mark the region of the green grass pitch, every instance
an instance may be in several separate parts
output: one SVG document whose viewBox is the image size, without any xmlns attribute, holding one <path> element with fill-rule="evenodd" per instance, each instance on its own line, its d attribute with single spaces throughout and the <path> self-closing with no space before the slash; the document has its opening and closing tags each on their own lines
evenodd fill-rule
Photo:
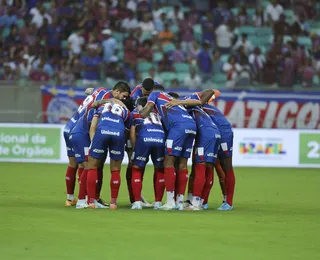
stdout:
<svg viewBox="0 0 320 260">
<path fill-rule="evenodd" d="M 179 260 L 193 259 L 278 260 L 306 259 L 311 260 L 320 259 L 320 212 L 319 199 L 320 169 L 235 168 L 237 182 L 235 200 L 235 210 L 231 212 L 219 212 L 215 210 L 220 204 L 221 198 L 217 177 L 209 203 L 210 210 L 197 212 L 163 212 L 146 209 L 139 211 L 129 211 L 124 171 L 122 171 L 122 184 L 118 211 L 100 210 L 79 210 L 64 207 L 65 195 L 64 173 L 66 165 L 1 163 L 0 168 L 1 179 L 0 184 L 0 258 L 4 260 L 52 260 L 89 260 L 93 259 L 118 260 L 126 259 Z M 147 199 L 152 201 L 152 168 L 147 168 L 143 192 Z M 105 170 L 105 179 L 102 198 L 109 199 L 109 172 Z"/>
</svg>

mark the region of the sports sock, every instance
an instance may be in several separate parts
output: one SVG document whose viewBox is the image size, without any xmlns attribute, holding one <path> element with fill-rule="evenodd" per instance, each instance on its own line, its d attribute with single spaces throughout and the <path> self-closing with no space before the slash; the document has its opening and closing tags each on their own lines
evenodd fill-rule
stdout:
<svg viewBox="0 0 320 260">
<path fill-rule="evenodd" d="M 233 203 L 234 190 L 235 188 L 235 177 L 233 169 L 232 169 L 226 172 L 226 174 L 225 183 L 226 181 L 227 192 L 226 201 L 231 207 Z"/>
<path fill-rule="evenodd" d="M 216 169 L 219 180 L 220 187 L 222 192 L 222 195 L 225 197 L 227 194 L 227 190 L 225 180 L 225 173 L 222 168 L 220 164 L 221 163 L 217 163 L 215 167 Z"/>
<path fill-rule="evenodd" d="M 211 189 L 213 185 L 214 177 L 214 173 L 213 168 L 209 167 L 207 167 L 206 170 L 206 175 L 205 184 L 203 189 L 202 196 L 201 196 L 204 201 L 203 200 L 203 205 L 207 204 Z"/>
<path fill-rule="evenodd" d="M 94 202 L 96 195 L 97 186 L 98 178 L 98 169 L 96 168 L 92 169 L 89 169 L 87 175 L 87 189 L 88 199 L 88 203 L 94 203 Z"/>
<path fill-rule="evenodd" d="M 84 168 L 78 168 L 78 182 L 79 182 L 82 174 L 84 170 Z"/>
<path fill-rule="evenodd" d="M 84 169 L 81 175 L 79 182 L 79 188 L 78 199 L 85 199 L 85 197 L 87 194 L 87 176 L 88 170 L 86 169 Z"/>
<path fill-rule="evenodd" d="M 188 179 L 188 170 L 186 169 L 182 169 L 178 171 L 178 186 L 176 190 L 176 195 L 178 204 L 179 203 L 183 203 L 185 191 L 187 185 Z"/>
<path fill-rule="evenodd" d="M 130 202 L 133 203 L 134 201 L 134 197 L 132 189 L 132 181 L 131 183 L 132 175 L 132 167 L 130 166 L 128 166 L 126 172 L 126 177 L 127 185 L 129 196 Z"/>
<path fill-rule="evenodd" d="M 191 194 L 193 193 L 194 179 L 195 172 L 194 168 L 196 167 L 192 167 L 192 171 L 189 178 L 188 187 L 188 194 L 191 193 Z"/>
<path fill-rule="evenodd" d="M 103 170 L 102 168 L 98 168 L 98 176 L 97 189 L 95 199 L 98 200 L 99 200 L 102 186 L 103 182 Z"/>
<path fill-rule="evenodd" d="M 170 204 L 174 204 L 174 196 L 176 177 L 175 168 L 173 167 L 167 167 L 169 168 L 164 168 L 164 173 L 165 185 L 167 193 L 167 203 Z"/>
<path fill-rule="evenodd" d="M 193 188 L 193 196 L 196 197 L 201 197 L 205 185 L 206 177 L 206 165 L 204 164 L 197 163 L 195 166 L 195 172 Z"/>
<path fill-rule="evenodd" d="M 191 200 L 192 205 L 196 207 L 200 207 L 201 199 L 201 198 L 197 196 L 193 196 L 192 201 Z"/>
<path fill-rule="evenodd" d="M 111 204 L 117 204 L 117 200 L 120 186 L 121 183 L 120 170 L 115 170 L 111 171 L 110 187 L 111 193 Z"/>
<path fill-rule="evenodd" d="M 164 171 L 163 169 L 156 168 L 154 174 L 154 186 L 155 202 L 161 202 L 163 198 L 165 188 Z"/>
<path fill-rule="evenodd" d="M 139 168 L 132 167 L 132 189 L 134 197 L 134 201 L 141 201 L 141 197 L 142 183 L 142 169 L 137 169 Z"/>
<path fill-rule="evenodd" d="M 69 166 L 68 167 L 66 173 L 66 178 L 65 176 L 66 181 L 67 195 L 71 195 L 66 199 L 71 200 L 73 200 L 72 197 L 74 195 L 75 183 L 75 178 L 77 170 L 77 168 L 73 168 Z"/>
</svg>

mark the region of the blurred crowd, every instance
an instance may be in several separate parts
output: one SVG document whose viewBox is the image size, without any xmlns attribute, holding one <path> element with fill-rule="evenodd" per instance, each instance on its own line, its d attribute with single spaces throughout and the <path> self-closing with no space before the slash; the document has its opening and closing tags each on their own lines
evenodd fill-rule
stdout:
<svg viewBox="0 0 320 260">
<path fill-rule="evenodd" d="M 269 1 L 249 0 L 240 1 L 206 0 L 169 0 L 54 0 L 50 1 L 32 0 L 0 0 L 0 79 L 4 81 L 14 81 L 24 79 L 43 82 L 51 82 L 61 85 L 97 85 L 102 82 L 124 79 L 132 85 L 140 82 L 144 77 L 149 76 L 174 88 L 184 87 L 194 89 L 213 83 L 229 88 L 262 85 L 286 87 L 300 86 L 309 87 L 320 85 L 320 37 L 319 0 L 273 0 Z"/>
</svg>

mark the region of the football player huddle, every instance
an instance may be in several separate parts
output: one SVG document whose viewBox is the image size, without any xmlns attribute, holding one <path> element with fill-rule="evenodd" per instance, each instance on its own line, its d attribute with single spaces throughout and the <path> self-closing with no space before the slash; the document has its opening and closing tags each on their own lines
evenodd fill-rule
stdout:
<svg viewBox="0 0 320 260">
<path fill-rule="evenodd" d="M 110 91 L 103 88 L 91 89 L 86 89 L 87 96 L 65 127 L 64 134 L 69 161 L 66 176 L 67 195 L 66 206 L 74 206 L 78 209 L 89 208 L 93 209 L 102 208 L 117 209 L 117 201 L 121 180 L 121 165 L 126 152 L 129 159 L 126 175 L 127 185 L 132 209 L 140 210 L 144 207 L 152 207 L 159 210 L 197 210 L 208 209 L 208 201 L 214 178 L 214 168 L 216 169 L 224 198 L 221 206 L 217 210 L 232 210 L 235 179 L 232 163 L 232 156 L 233 134 L 231 125 L 221 112 L 212 105 L 212 101 L 220 96 L 219 90 L 205 90 L 182 98 L 175 92 L 166 93 L 162 85 L 147 78 L 131 92 L 127 83 L 119 81 Z M 150 156 L 154 167 L 154 202 L 151 206 L 142 195 L 143 175 Z M 103 167 L 109 151 L 110 162 L 110 204 L 106 204 L 100 197 L 100 193 L 103 180 Z M 78 175 L 79 189 L 78 200 L 75 199 L 74 192 L 77 171 Z M 192 156 L 192 170 L 189 178 L 187 163 Z M 188 198 L 183 198 L 188 184 Z M 163 197 L 166 190 L 166 203 L 162 204 Z"/>
</svg>

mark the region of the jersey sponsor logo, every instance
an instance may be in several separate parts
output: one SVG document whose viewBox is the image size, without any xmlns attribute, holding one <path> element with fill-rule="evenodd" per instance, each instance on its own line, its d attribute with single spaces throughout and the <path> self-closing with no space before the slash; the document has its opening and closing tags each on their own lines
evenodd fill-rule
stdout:
<svg viewBox="0 0 320 260">
<path fill-rule="evenodd" d="M 71 151 L 72 149 L 70 147 L 66 147 L 67 149 L 67 151 Z"/>
<path fill-rule="evenodd" d="M 182 114 L 182 117 L 185 118 L 192 119 L 192 117 L 191 116 Z"/>
<path fill-rule="evenodd" d="M 122 153 L 119 151 L 111 150 L 110 153 L 115 155 L 119 155 Z"/>
<path fill-rule="evenodd" d="M 150 142 L 163 143 L 163 139 L 154 138 L 150 138 L 146 137 L 144 138 L 144 142 Z"/>
<path fill-rule="evenodd" d="M 113 119 L 109 117 L 102 117 L 102 119 L 100 120 L 105 121 L 109 121 L 117 123 L 121 122 L 120 121 L 119 119 Z"/>
<path fill-rule="evenodd" d="M 120 132 L 112 132 L 108 130 L 101 130 L 101 134 L 110 135 L 116 136 L 120 136 Z"/>
<path fill-rule="evenodd" d="M 79 154 L 75 154 L 76 159 L 77 158 L 80 158 L 82 156 Z"/>
<path fill-rule="evenodd" d="M 93 149 L 93 152 L 96 153 L 104 153 L 104 150 L 100 149 Z"/>
<path fill-rule="evenodd" d="M 186 151 L 191 153 L 192 152 L 192 148 L 188 148 L 187 150 L 186 148 Z"/>
<path fill-rule="evenodd" d="M 181 151 L 182 151 L 182 147 L 180 147 L 176 146 L 175 148 L 174 146 L 174 150 Z"/>
<path fill-rule="evenodd" d="M 164 157 L 161 157 L 157 158 L 157 161 L 160 162 L 164 160 Z"/>
<path fill-rule="evenodd" d="M 47 107 L 47 113 L 48 123 L 55 123 L 53 124 L 62 123 L 66 123 L 73 115 L 77 110 L 78 109 L 78 105 L 75 101 L 68 97 L 54 97 L 49 103 Z"/>
<path fill-rule="evenodd" d="M 146 157 L 144 157 L 138 156 L 140 157 L 136 157 L 136 160 L 142 161 L 146 161 Z"/>
<path fill-rule="evenodd" d="M 78 121 L 72 117 L 71 118 L 70 120 L 74 123 L 76 123 Z"/>
<path fill-rule="evenodd" d="M 221 138 L 221 135 L 217 134 L 215 134 L 215 138 L 217 139 Z"/>
<path fill-rule="evenodd" d="M 164 131 L 160 129 L 147 129 L 147 132 L 157 132 L 164 133 Z"/>
<path fill-rule="evenodd" d="M 188 129 L 185 129 L 185 133 L 187 134 L 191 134 L 196 135 L 196 131 Z"/>
<path fill-rule="evenodd" d="M 66 133 L 70 133 L 70 130 L 68 129 L 64 129 L 65 134 Z"/>
</svg>

